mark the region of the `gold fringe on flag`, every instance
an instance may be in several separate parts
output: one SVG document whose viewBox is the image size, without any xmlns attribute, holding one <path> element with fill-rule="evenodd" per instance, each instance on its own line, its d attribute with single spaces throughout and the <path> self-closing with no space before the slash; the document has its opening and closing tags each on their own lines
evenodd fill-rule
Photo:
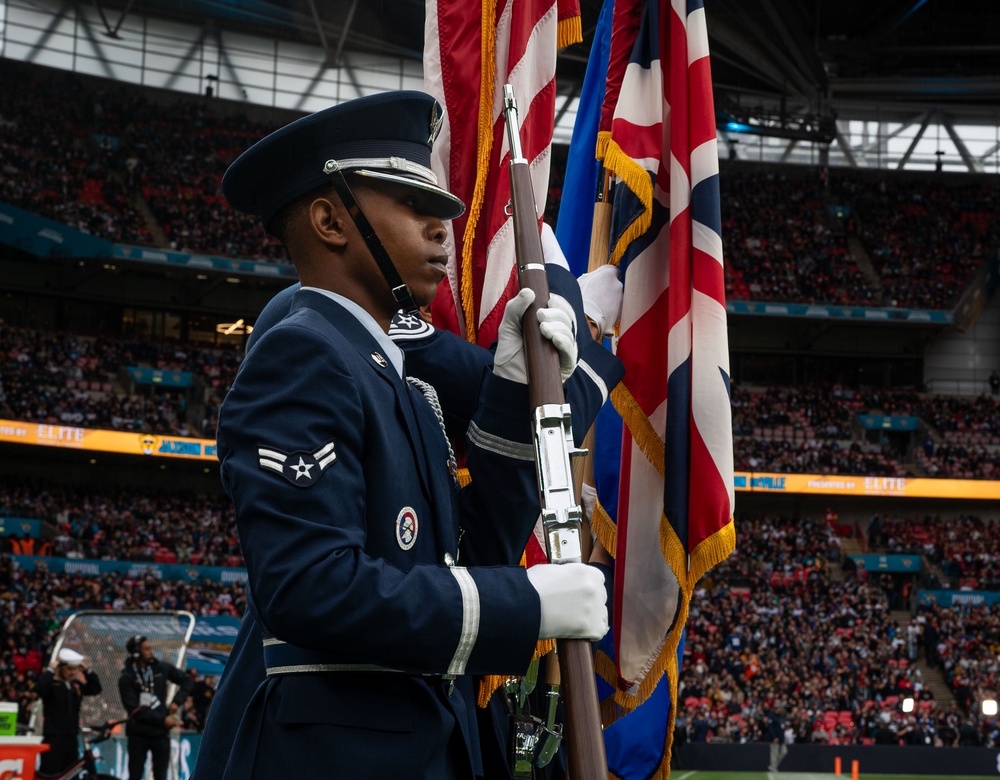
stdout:
<svg viewBox="0 0 1000 780">
<path fill-rule="evenodd" d="M 611 135 L 610 131 L 599 131 L 596 144 L 595 153 L 596 160 L 603 162 L 606 155 L 607 148 L 611 141 Z"/>
<path fill-rule="evenodd" d="M 692 588 L 706 572 L 728 558 L 736 547 L 736 534 L 734 521 L 731 517 L 728 523 L 710 536 L 698 544 L 692 552 L 688 576 Z"/>
<path fill-rule="evenodd" d="M 591 521 L 593 529 L 598 540 L 612 558 L 616 558 L 616 526 L 605 509 L 600 503 L 599 499 L 595 499 L 594 515 Z"/>
<path fill-rule="evenodd" d="M 570 45 L 583 42 L 581 16 L 577 15 L 558 21 L 557 36 L 557 49 L 563 49 Z"/>
<path fill-rule="evenodd" d="M 638 403 L 627 389 L 623 383 L 619 383 L 609 394 L 614 407 L 627 427 L 633 439 L 647 459 L 656 469 L 661 478 L 665 477 L 665 466 L 664 443 L 642 410 Z"/>
<path fill-rule="evenodd" d="M 625 153 L 612 138 L 610 131 L 599 131 L 596 151 L 597 159 L 603 162 L 606 170 L 622 181 L 639 200 L 643 206 L 643 210 L 617 237 L 614 245 L 611 249 L 609 263 L 618 265 L 628 246 L 647 231 L 652 221 L 652 209 L 653 185 L 649 173 Z"/>
</svg>

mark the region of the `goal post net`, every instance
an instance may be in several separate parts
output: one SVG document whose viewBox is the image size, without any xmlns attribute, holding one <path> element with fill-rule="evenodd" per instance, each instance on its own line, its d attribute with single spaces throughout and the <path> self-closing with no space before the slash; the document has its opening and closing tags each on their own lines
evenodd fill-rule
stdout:
<svg viewBox="0 0 1000 780">
<path fill-rule="evenodd" d="M 85 656 L 85 664 L 99 676 L 103 692 L 94 696 L 86 696 L 82 699 L 80 721 L 82 726 L 105 723 L 125 718 L 126 714 L 119 696 L 118 681 L 128 656 L 126 644 L 132 637 L 140 635 L 148 639 L 153 648 L 155 657 L 183 670 L 187 646 L 195 624 L 195 615 L 185 611 L 84 611 L 71 614 L 64 623 L 52 651 L 54 658 L 62 648 L 70 648 Z M 41 733 L 41 712 L 36 709 L 38 723 L 33 725 L 35 733 Z M 168 688 L 168 702 L 172 699 L 177 687 L 172 682 Z"/>
</svg>

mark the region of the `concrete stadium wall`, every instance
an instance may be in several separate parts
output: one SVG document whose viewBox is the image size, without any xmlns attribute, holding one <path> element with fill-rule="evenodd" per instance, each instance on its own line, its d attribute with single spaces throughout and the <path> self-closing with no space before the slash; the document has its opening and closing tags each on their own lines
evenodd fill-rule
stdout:
<svg viewBox="0 0 1000 780">
<path fill-rule="evenodd" d="M 924 354 L 924 379 L 927 390 L 934 393 L 978 396 L 989 393 L 988 378 L 992 370 L 1000 370 L 1000 290 L 996 290 L 970 329 L 965 333 L 955 330 L 949 331 L 928 345 Z"/>
<path fill-rule="evenodd" d="M 949 748 L 943 747 L 794 745 L 788 746 L 761 744 L 737 745 L 733 744 L 687 743 L 675 752 L 676 759 L 675 768 L 686 770 L 785 772 L 818 772 L 833 773 L 836 758 L 841 758 L 842 774 L 850 776 L 852 761 L 859 761 L 859 771 L 866 774 L 899 774 L 957 776 L 996 776 L 1000 770 L 1000 751 L 989 748 Z"/>
</svg>

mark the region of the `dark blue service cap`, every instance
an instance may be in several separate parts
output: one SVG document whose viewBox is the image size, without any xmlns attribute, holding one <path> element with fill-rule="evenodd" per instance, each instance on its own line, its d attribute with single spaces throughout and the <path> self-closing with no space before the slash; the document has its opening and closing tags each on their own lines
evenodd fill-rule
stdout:
<svg viewBox="0 0 1000 780">
<path fill-rule="evenodd" d="M 227 170 L 222 181 L 223 193 L 232 207 L 247 214 L 260 215 L 265 227 L 281 208 L 302 195 L 329 182 L 329 175 L 339 170 L 417 188 L 429 194 L 432 213 L 445 220 L 463 214 L 465 207 L 461 200 L 436 184 L 437 178 L 430 168 L 431 147 L 440 129 L 443 118 L 441 107 L 432 96 L 418 91 L 392 91 L 359 98 L 323 110 L 299 119 L 267 136 L 240 155 Z"/>
</svg>

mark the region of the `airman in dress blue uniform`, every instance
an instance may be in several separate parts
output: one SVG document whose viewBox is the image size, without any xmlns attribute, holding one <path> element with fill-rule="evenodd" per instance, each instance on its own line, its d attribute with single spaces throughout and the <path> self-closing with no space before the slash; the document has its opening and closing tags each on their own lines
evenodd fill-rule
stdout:
<svg viewBox="0 0 1000 780">
<path fill-rule="evenodd" d="M 261 778 L 287 775 L 374 778 L 470 778 L 482 773 L 470 678 L 473 674 L 522 672 L 539 637 L 598 637 L 606 631 L 603 579 L 581 564 L 522 568 L 514 564 L 534 525 L 538 505 L 524 500 L 536 490 L 526 418 L 527 398 L 517 349 L 504 351 L 509 359 L 484 370 L 467 458 L 474 484 L 460 491 L 449 468 L 449 447 L 425 385 L 418 391 L 405 380 L 402 353 L 386 334 L 395 311 L 428 303 L 444 274 L 444 219 L 461 214 L 462 203 L 437 185 L 427 165 L 441 110 L 430 96 L 406 91 L 362 98 L 298 120 L 254 145 L 231 166 L 222 185 L 232 206 L 260 217 L 285 244 L 303 282 L 287 316 L 263 335 L 249 352 L 221 409 L 218 438 L 223 483 L 234 502 L 267 676 L 243 713 L 223 778 Z M 577 349 L 568 306 L 553 296 L 541 329 L 557 348 L 565 377 L 576 367 Z M 221 710 L 216 702 L 213 717 L 241 717 Z"/>
<path fill-rule="evenodd" d="M 415 313 L 398 312 L 391 322 L 389 337 L 402 348 L 406 361 L 407 373 L 421 378 L 438 389 L 444 419 L 451 438 L 464 438 L 476 408 L 483 369 L 492 364 L 493 353 L 447 331 L 436 329 Z M 221 776 L 228 758 L 240 716 L 259 684 L 266 676 L 261 648 L 262 631 L 250 611 L 245 615 L 222 676 L 204 734 L 193 780 L 208 780 Z M 568 268 L 558 257 L 547 266 L 551 291 L 568 299 L 577 314 L 579 360 L 577 368 L 565 383 L 566 398 L 572 407 L 575 439 L 578 447 L 599 410 L 607 399 L 609 390 L 621 380 L 623 373 L 621 362 L 588 335 L 586 305 Z M 276 294 L 257 318 L 247 348 L 251 349 L 259 338 L 288 314 L 292 301 L 301 286 L 296 284 Z M 495 746 L 483 746 L 486 751 L 506 764 L 506 740 L 500 739 Z M 481 735 L 482 741 L 490 740 L 493 728 Z M 506 770 L 497 769 L 493 774 L 498 777 L 505 777 Z M 515 563 L 521 554 L 517 550 L 515 557 L 503 563 Z M 532 495 L 525 497 L 526 502 L 535 502 Z"/>
</svg>

